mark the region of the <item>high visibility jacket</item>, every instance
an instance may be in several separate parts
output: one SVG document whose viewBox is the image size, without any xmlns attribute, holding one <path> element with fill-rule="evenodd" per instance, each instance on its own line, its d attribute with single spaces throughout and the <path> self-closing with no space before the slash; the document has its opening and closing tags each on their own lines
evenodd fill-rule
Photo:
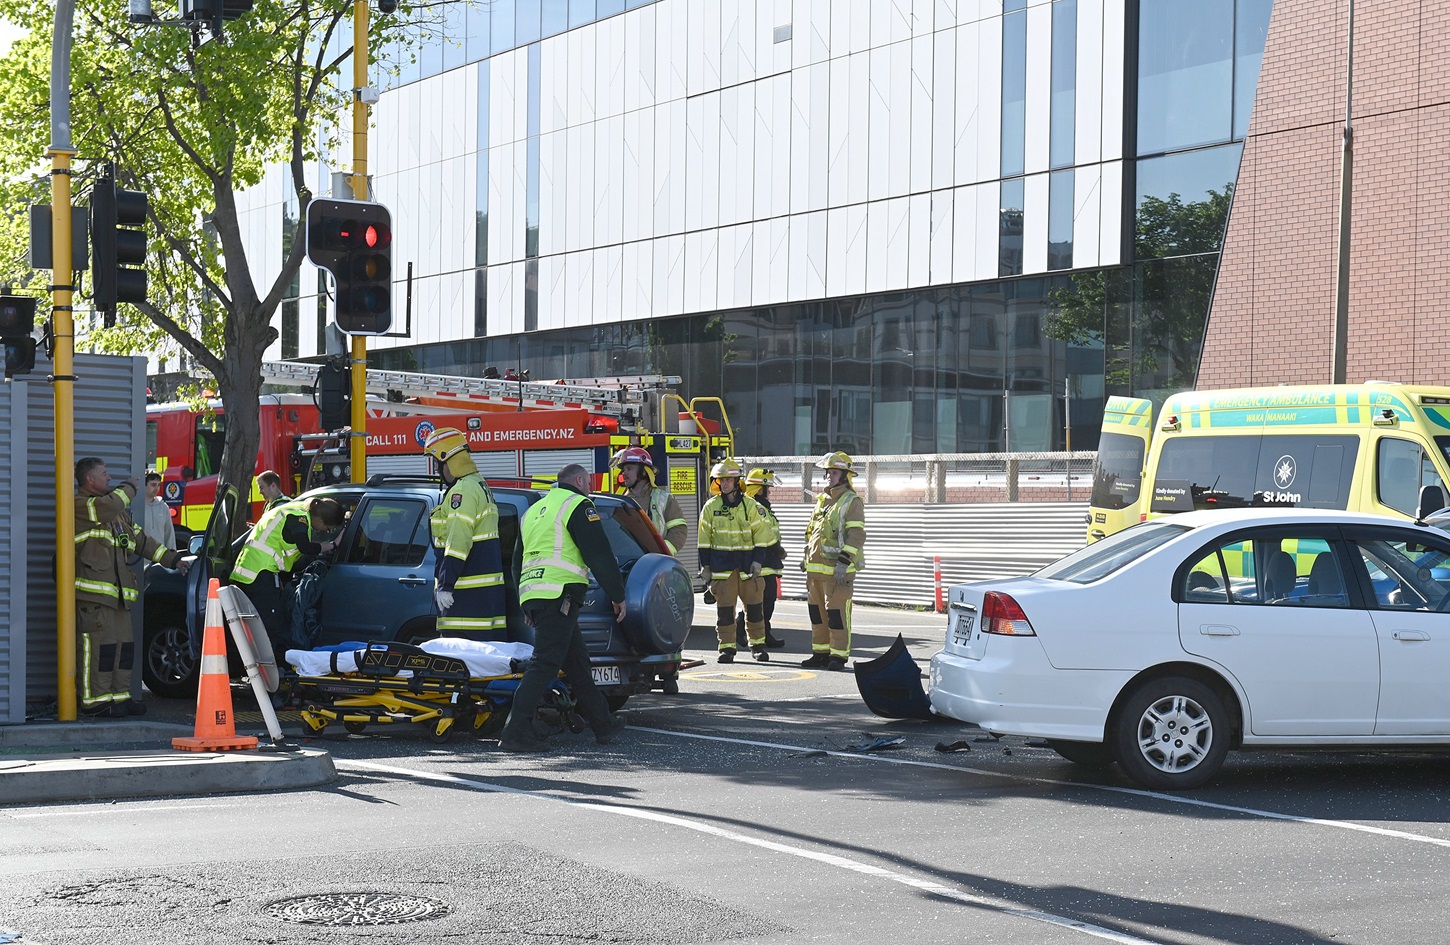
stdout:
<svg viewBox="0 0 1450 945">
<path fill-rule="evenodd" d="M 848 564 L 848 571 L 854 573 L 864 567 L 864 505 L 859 495 L 846 482 L 818 495 L 806 532 L 805 566 L 808 573 L 831 574 L 838 563 Z"/>
<path fill-rule="evenodd" d="M 700 515 L 698 542 L 700 565 L 716 572 L 747 571 L 754 562 L 766 563 L 766 551 L 774 542 L 770 528 L 770 518 L 753 498 L 742 494 L 738 503 L 732 506 L 726 503 L 724 495 L 717 494 L 707 501 Z"/>
<path fill-rule="evenodd" d="M 506 627 L 506 603 L 497 505 L 480 473 L 474 472 L 456 480 L 430 515 L 430 529 L 435 552 L 435 587 L 455 593 L 454 604 L 437 621 L 439 631 L 500 629 Z"/>
<path fill-rule="evenodd" d="M 770 541 L 761 575 L 770 576 L 778 575 L 782 573 L 780 566 L 775 563 L 784 561 L 784 549 L 780 546 L 781 536 L 779 523 L 768 501 L 756 499 L 757 504 L 766 518 Z"/>
<path fill-rule="evenodd" d="M 181 555 L 173 549 L 166 548 L 148 536 L 130 517 L 127 510 L 131 494 L 122 486 L 103 496 L 90 496 L 78 493 L 75 497 L 75 542 L 76 568 L 75 587 L 77 600 L 126 610 L 138 597 L 138 582 L 129 560 L 132 553 L 173 568 Z"/>
<path fill-rule="evenodd" d="M 576 508 L 591 500 L 569 489 L 556 486 L 525 513 L 520 527 L 524 550 L 520 583 L 520 603 L 535 599 L 554 599 L 564 595 L 566 584 L 588 584 L 589 571 L 584 558 L 567 525 Z"/>
<path fill-rule="evenodd" d="M 627 494 L 639 502 L 663 538 L 672 555 L 678 555 L 678 551 L 687 538 L 687 520 L 678 502 L 669 489 L 657 486 L 650 489 L 648 494 L 642 502 L 640 496 L 632 490 Z"/>
<path fill-rule="evenodd" d="M 285 540 L 282 533 L 288 516 L 299 516 L 311 522 L 307 501 L 290 501 L 265 510 L 252 529 L 233 567 L 231 578 L 235 583 L 252 584 L 261 573 L 271 572 L 282 574 L 289 573 L 302 552 L 295 545 Z"/>
</svg>

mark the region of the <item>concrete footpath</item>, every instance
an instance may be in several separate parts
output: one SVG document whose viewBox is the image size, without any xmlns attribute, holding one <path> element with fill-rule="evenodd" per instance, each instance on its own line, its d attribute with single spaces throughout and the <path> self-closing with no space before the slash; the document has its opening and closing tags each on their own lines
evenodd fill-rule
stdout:
<svg viewBox="0 0 1450 945">
<path fill-rule="evenodd" d="M 62 722 L 33 722 L 17 726 L 0 726 L 0 806 L 128 797 L 204 795 L 301 789 L 331 783 L 338 778 L 331 756 L 324 751 L 290 745 L 280 750 L 271 748 L 264 731 L 258 751 L 186 752 L 171 749 L 172 737 L 193 735 L 193 726 L 138 717 L 133 719 Z M 243 734 L 254 734 L 249 726 L 239 726 Z"/>
</svg>

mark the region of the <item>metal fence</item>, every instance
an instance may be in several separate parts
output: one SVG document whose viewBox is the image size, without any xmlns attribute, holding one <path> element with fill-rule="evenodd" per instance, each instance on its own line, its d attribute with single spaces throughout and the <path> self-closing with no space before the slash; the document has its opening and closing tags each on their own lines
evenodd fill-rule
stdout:
<svg viewBox="0 0 1450 945">
<path fill-rule="evenodd" d="M 951 584 L 1027 574 L 1083 546 L 1093 452 L 1031 454 L 947 454 L 928 456 L 879 456 L 859 461 L 856 487 L 866 501 L 866 567 L 857 578 L 855 600 L 862 602 L 932 607 Z M 782 580 L 782 596 L 804 598 L 804 577 L 800 572 L 805 530 L 814 499 L 808 487 L 822 488 L 821 471 L 814 468 L 816 457 L 743 457 L 742 466 L 771 468 L 782 484 L 770 493 L 789 557 Z"/>
</svg>

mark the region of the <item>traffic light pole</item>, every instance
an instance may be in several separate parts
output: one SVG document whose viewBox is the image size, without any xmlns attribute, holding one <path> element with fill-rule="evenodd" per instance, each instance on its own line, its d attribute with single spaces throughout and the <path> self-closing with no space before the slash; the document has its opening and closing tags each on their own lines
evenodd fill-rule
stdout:
<svg viewBox="0 0 1450 945">
<path fill-rule="evenodd" d="M 369 12 L 367 0 L 354 0 L 353 93 L 353 175 L 351 181 L 354 200 L 369 200 L 367 162 L 369 106 L 363 99 L 363 89 L 368 85 L 369 51 L 368 46 Z M 350 454 L 351 480 L 356 483 L 366 482 L 366 380 L 367 352 L 366 335 L 351 335 L 351 421 Z"/>
<path fill-rule="evenodd" d="M 72 311 L 71 197 L 70 162 L 75 153 L 70 136 L 70 63 L 74 0 L 57 0 L 54 24 L 50 97 L 51 143 L 46 156 L 51 159 L 52 203 L 52 283 L 54 433 L 55 473 L 57 646 L 58 720 L 71 722 L 77 719 L 76 660 L 76 629 L 73 472 L 74 464 L 73 421 L 74 397 L 74 325 Z"/>
</svg>

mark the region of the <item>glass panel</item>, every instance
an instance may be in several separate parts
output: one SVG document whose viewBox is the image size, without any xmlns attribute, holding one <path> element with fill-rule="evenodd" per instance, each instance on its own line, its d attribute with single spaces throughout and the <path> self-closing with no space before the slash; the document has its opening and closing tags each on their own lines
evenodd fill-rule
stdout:
<svg viewBox="0 0 1450 945">
<path fill-rule="evenodd" d="M 1329 541 L 1318 537 L 1301 537 L 1276 532 L 1256 539 L 1247 539 L 1226 544 L 1219 550 L 1234 603 L 1347 608 L 1349 601 L 1338 557 Z"/>
<path fill-rule="evenodd" d="M 1053 6 L 1052 26 L 1050 166 L 1056 168 L 1074 164 L 1075 140 L 1075 97 L 1076 88 L 1077 0 L 1056 0 Z"/>
<path fill-rule="evenodd" d="M 443 70 L 450 70 L 465 64 L 467 60 L 467 29 L 469 16 L 467 4 L 446 4 L 444 8 L 443 47 Z"/>
<path fill-rule="evenodd" d="M 1148 154 L 1230 140 L 1232 132 L 1233 80 L 1233 0 L 1141 0 L 1139 23 L 1139 41 L 1137 154 Z"/>
<path fill-rule="evenodd" d="M 418 51 L 420 63 L 419 78 L 426 78 L 438 74 L 442 71 L 444 55 L 443 49 L 444 41 L 440 24 L 430 24 L 422 28 L 423 41 Z"/>
<path fill-rule="evenodd" d="M 1048 270 L 1070 269 L 1073 263 L 1074 172 L 1070 170 L 1052 172 L 1049 179 L 1048 245 Z"/>
<path fill-rule="evenodd" d="M 1018 178 L 1013 180 L 1003 180 L 1000 187 L 999 232 L 999 274 L 1003 276 L 1019 275 L 1022 271 L 1023 261 L 1023 223 L 1025 202 L 1024 195 L 1024 179 Z"/>
<path fill-rule="evenodd" d="M 1027 4 L 1027 0 L 1003 0 L 1003 8 L 1004 12 L 1008 12 L 1025 10 Z"/>
<path fill-rule="evenodd" d="M 624 12 L 625 6 L 625 0 L 598 0 L 597 5 L 597 18 L 601 19 L 615 14 Z"/>
<path fill-rule="evenodd" d="M 1199 509 L 1281 506 L 1346 509 L 1359 437 L 1352 435 L 1246 435 L 1207 437 L 1179 436 L 1164 442 L 1156 470 L 1150 512 L 1172 512 Z"/>
<path fill-rule="evenodd" d="M 1450 589 L 1450 568 L 1446 565 L 1450 557 L 1450 546 L 1440 541 L 1424 541 L 1418 535 L 1412 544 L 1402 539 L 1381 538 L 1357 540 L 1356 545 L 1369 573 L 1375 596 L 1375 604 L 1379 609 L 1436 612 L 1445 610 Z"/>
<path fill-rule="evenodd" d="M 1273 0 L 1238 0 L 1235 28 L 1234 103 L 1233 135 L 1236 140 L 1246 136 L 1259 75 Z"/>
<path fill-rule="evenodd" d="M 280 341 L 281 339 L 281 355 L 283 359 L 297 358 L 299 354 L 299 303 L 296 298 L 283 300 L 282 304 Z"/>
<path fill-rule="evenodd" d="M 475 2 L 465 5 L 467 25 L 467 59 L 471 62 L 485 58 L 491 54 L 491 34 L 490 29 L 491 5 Z"/>
<path fill-rule="evenodd" d="M 530 259 L 525 264 L 524 309 L 524 331 L 536 331 L 538 327 L 538 259 Z"/>
<path fill-rule="evenodd" d="M 1172 392 L 1192 387 L 1195 381 L 1218 260 L 1217 253 L 1140 263 L 1134 269 L 1134 294 L 1130 346 L 1126 356 L 1131 359 L 1132 393 L 1160 400 Z"/>
<path fill-rule="evenodd" d="M 1084 584 L 1101 579 L 1187 532 L 1187 527 L 1166 522 L 1149 522 L 1136 525 L 1118 532 L 1061 559 L 1036 572 L 1035 577 L 1068 581 Z"/>
<path fill-rule="evenodd" d="M 368 501 L 361 513 L 362 519 L 355 533 L 355 539 L 347 553 L 347 563 L 411 566 L 421 564 L 428 547 L 427 530 L 421 527 L 426 509 L 425 503 L 403 500 L 372 499 Z"/>
<path fill-rule="evenodd" d="M 568 0 L 543 0 L 541 35 L 547 37 L 563 32 L 568 28 Z"/>
<path fill-rule="evenodd" d="M 1376 486 L 1379 502 L 1413 517 L 1417 513 L 1420 487 L 1424 484 L 1440 484 L 1433 467 L 1419 446 L 1414 442 L 1393 438 L 1382 438 L 1378 445 Z M 1427 466 L 1433 479 L 1422 484 L 1421 476 Z"/>
<path fill-rule="evenodd" d="M 1187 603 L 1229 603 L 1229 581 L 1224 569 L 1224 563 L 1215 549 L 1195 563 L 1185 577 L 1181 593 L 1182 600 Z"/>
<path fill-rule="evenodd" d="M 568 0 L 568 24 L 570 28 L 581 26 L 593 21 L 596 17 L 596 7 L 595 0 Z"/>
<path fill-rule="evenodd" d="M 490 81 L 491 68 L 486 62 L 478 68 L 478 121 L 476 163 L 477 167 L 476 190 L 475 253 L 475 266 L 485 266 L 488 260 L 489 165 Z"/>
<path fill-rule="evenodd" d="M 487 335 L 487 270 L 484 266 L 475 270 L 474 289 L 474 337 L 483 337 Z"/>
<path fill-rule="evenodd" d="M 1025 132 L 1027 24 L 1025 11 L 1003 16 L 1002 58 L 1001 176 L 1006 177 L 1022 174 L 1024 170 Z"/>
<path fill-rule="evenodd" d="M 1242 150 L 1241 144 L 1225 146 L 1143 160 L 1137 163 L 1135 254 L 1138 259 L 1218 252 L 1221 246 Z"/>
<path fill-rule="evenodd" d="M 1097 458 L 1093 468 L 1094 477 L 1090 502 L 1094 508 L 1115 509 L 1127 508 L 1137 502 L 1140 493 L 1145 447 L 1145 441 L 1140 437 L 1115 433 L 1103 433 L 1100 439 Z"/>
<path fill-rule="evenodd" d="M 494 55 L 515 47 L 515 0 L 496 0 L 492 5 L 491 28 L 492 36 L 491 51 Z"/>
<path fill-rule="evenodd" d="M 540 38 L 541 20 L 541 0 L 515 0 L 515 46 L 521 46 L 535 42 Z"/>
</svg>

